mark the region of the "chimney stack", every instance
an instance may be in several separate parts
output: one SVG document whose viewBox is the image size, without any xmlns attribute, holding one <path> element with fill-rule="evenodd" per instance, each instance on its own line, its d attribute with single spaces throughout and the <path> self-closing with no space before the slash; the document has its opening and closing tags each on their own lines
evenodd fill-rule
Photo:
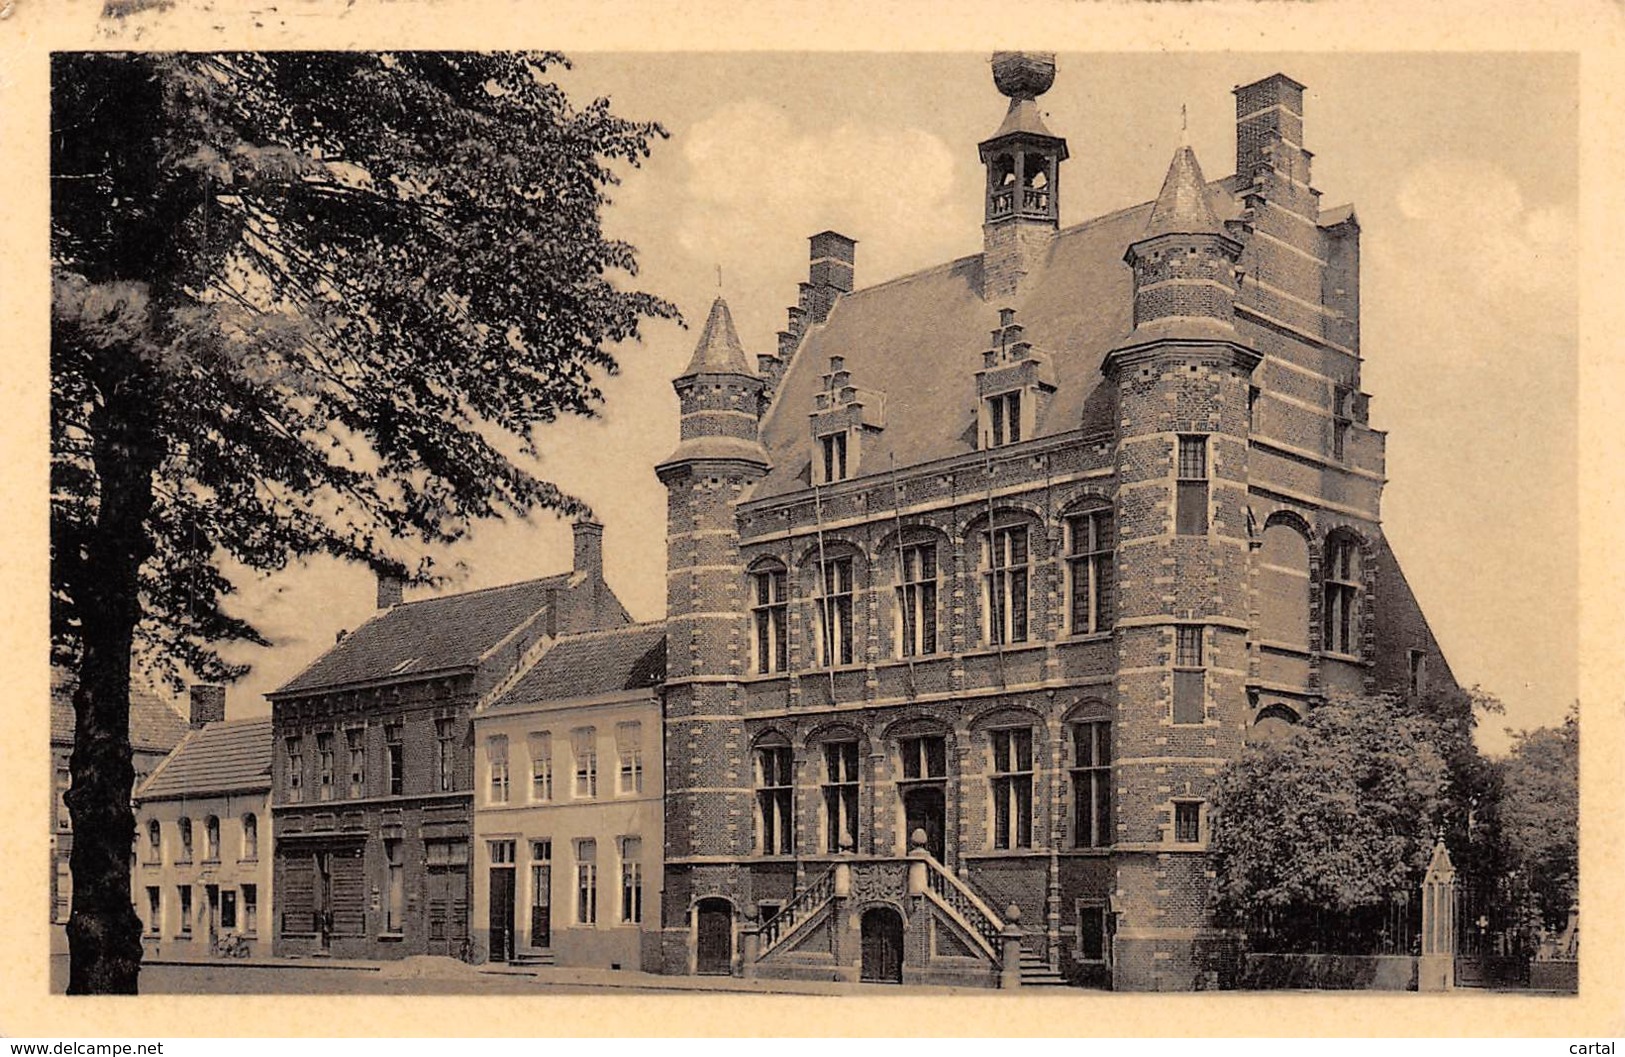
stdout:
<svg viewBox="0 0 1625 1057">
<path fill-rule="evenodd" d="M 190 687 L 190 726 L 194 729 L 198 729 L 211 722 L 218 722 L 225 720 L 225 708 L 226 690 L 224 686 L 211 684 L 195 684 Z"/>
<path fill-rule="evenodd" d="M 604 527 L 587 515 L 582 515 L 573 524 L 574 546 L 574 573 L 585 575 L 594 580 L 601 580 L 603 575 L 602 562 L 602 542 Z"/>
<path fill-rule="evenodd" d="M 402 602 L 403 592 L 403 582 L 401 578 L 393 575 L 380 572 L 377 577 L 376 609 L 383 610 L 398 605 Z"/>
<path fill-rule="evenodd" d="M 820 323 L 825 320 L 840 294 L 851 292 L 854 287 L 855 255 L 856 240 L 827 229 L 810 237 L 809 281 L 801 285 L 800 307 L 804 309 L 810 323 Z"/>
<path fill-rule="evenodd" d="M 1235 88 L 1236 106 L 1236 172 L 1247 182 L 1262 169 L 1271 169 L 1303 184 L 1309 183 L 1309 152 L 1304 149 L 1303 109 L 1305 86 L 1284 74 L 1276 73 L 1259 81 Z"/>
</svg>

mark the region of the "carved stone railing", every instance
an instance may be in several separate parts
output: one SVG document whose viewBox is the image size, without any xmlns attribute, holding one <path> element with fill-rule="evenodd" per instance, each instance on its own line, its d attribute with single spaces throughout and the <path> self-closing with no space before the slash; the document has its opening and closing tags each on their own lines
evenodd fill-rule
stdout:
<svg viewBox="0 0 1625 1057">
<path fill-rule="evenodd" d="M 927 890 L 937 902 L 949 910 L 965 924 L 980 943 L 985 955 L 996 964 L 1001 962 L 1002 938 L 1006 924 L 962 881 L 929 856 L 924 856 L 916 860 L 925 866 Z"/>
<path fill-rule="evenodd" d="M 833 898 L 835 891 L 834 879 L 835 867 L 831 866 L 810 883 L 772 918 L 761 926 L 758 959 L 765 956 L 796 930 L 797 926 L 809 918 Z"/>
</svg>

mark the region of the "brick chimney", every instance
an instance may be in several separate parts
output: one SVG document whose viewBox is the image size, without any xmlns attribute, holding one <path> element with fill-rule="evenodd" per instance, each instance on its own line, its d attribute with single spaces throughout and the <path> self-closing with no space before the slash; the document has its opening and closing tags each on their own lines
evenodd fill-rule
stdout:
<svg viewBox="0 0 1625 1057">
<path fill-rule="evenodd" d="M 573 568 L 575 573 L 585 575 L 594 580 L 601 580 L 603 576 L 602 559 L 602 543 L 604 527 L 587 515 L 583 515 L 573 524 L 574 550 Z"/>
<path fill-rule="evenodd" d="M 854 287 L 855 255 L 856 240 L 827 229 L 810 237 L 809 281 L 800 285 L 800 307 L 805 311 L 808 323 L 820 323 L 825 320 L 840 294 L 851 292 Z"/>
<path fill-rule="evenodd" d="M 1309 161 L 1312 156 L 1304 147 L 1303 109 L 1305 86 L 1284 74 L 1278 73 L 1232 90 L 1236 98 L 1236 171 L 1244 180 L 1254 177 L 1260 169 L 1271 169 L 1303 184 L 1309 183 Z"/>
<path fill-rule="evenodd" d="M 378 573 L 377 578 L 376 609 L 383 610 L 401 604 L 403 595 L 403 582 L 401 578 L 390 574 Z"/>
<path fill-rule="evenodd" d="M 194 684 L 189 688 L 190 704 L 190 726 L 194 729 L 202 728 L 206 723 L 223 721 L 225 717 L 226 688 L 222 685 L 206 684 Z"/>
</svg>

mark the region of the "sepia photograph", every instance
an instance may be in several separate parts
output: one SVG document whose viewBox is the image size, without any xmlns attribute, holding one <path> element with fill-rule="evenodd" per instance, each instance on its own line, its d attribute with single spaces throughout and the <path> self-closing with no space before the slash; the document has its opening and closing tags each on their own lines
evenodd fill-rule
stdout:
<svg viewBox="0 0 1625 1057">
<path fill-rule="evenodd" d="M 956 38 L 956 46 L 554 47 L 536 27 L 496 46 L 167 46 L 114 30 L 38 61 L 49 260 L 7 260 L 40 272 L 41 507 L 49 640 L 49 812 L 17 802 L 7 824 L 48 840 L 48 860 L 12 863 L 50 949 L 26 952 L 53 997 L 609 996 L 732 1004 L 745 996 L 1047 1002 L 1064 1034 L 1139 993 L 1208 993 L 1206 1010 L 1270 995 L 1310 1010 L 1339 996 L 1561 1011 L 1582 995 L 1580 705 L 1582 694 L 1582 63 L 1574 50 L 1111 50 L 1073 21 L 1054 32 Z"/>
</svg>

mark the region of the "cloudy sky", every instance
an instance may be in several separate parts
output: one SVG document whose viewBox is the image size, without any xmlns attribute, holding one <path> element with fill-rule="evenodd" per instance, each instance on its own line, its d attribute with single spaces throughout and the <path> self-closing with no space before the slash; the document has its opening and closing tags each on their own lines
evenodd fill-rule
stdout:
<svg viewBox="0 0 1625 1057">
<path fill-rule="evenodd" d="M 1384 525 L 1459 679 L 1501 696 L 1508 714 L 1485 725 L 1485 747 L 1502 748 L 1501 728 L 1554 723 L 1576 695 L 1576 361 L 1577 63 L 1561 55 L 1062 54 L 1055 88 L 1040 100 L 1052 130 L 1068 138 L 1072 157 L 1062 172 L 1063 225 L 1154 197 L 1179 137 L 1181 105 L 1188 106 L 1190 138 L 1210 179 L 1234 171 L 1232 87 L 1281 70 L 1307 85 L 1305 137 L 1325 206 L 1354 202 L 1363 226 L 1364 389 L 1372 395 L 1372 426 L 1389 432 Z M 641 286 L 675 300 L 696 330 L 721 285 L 748 350 L 769 351 L 806 270 L 806 235 L 830 227 L 856 238 L 859 287 L 980 250 L 981 175 L 975 144 L 997 128 L 1005 102 L 992 88 L 986 54 L 578 54 L 562 80 L 579 99 L 606 94 L 624 116 L 661 121 L 671 135 L 614 193 L 607 229 L 640 248 Z M 676 444 L 676 403 L 668 381 L 683 365 L 697 333 L 662 323 L 621 354 L 622 374 L 606 381 L 603 417 L 554 426 L 541 472 L 589 502 L 606 524 L 606 565 L 611 582 L 639 620 L 663 616 L 663 492 L 650 469 Z M 245 586 L 243 604 L 278 646 L 239 655 L 257 667 L 230 695 L 233 717 L 265 711 L 263 697 L 372 612 L 373 586 L 366 571 L 323 562 Z M 486 525 L 440 557 L 457 590 L 561 571 L 570 564 L 568 525 L 546 518 Z"/>
</svg>

